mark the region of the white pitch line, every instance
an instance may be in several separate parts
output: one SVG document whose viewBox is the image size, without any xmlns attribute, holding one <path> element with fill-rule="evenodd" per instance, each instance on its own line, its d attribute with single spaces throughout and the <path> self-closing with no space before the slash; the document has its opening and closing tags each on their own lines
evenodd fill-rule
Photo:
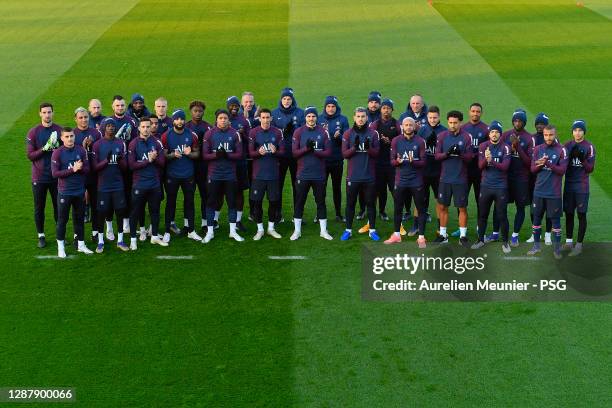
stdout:
<svg viewBox="0 0 612 408">
<path fill-rule="evenodd" d="M 156 256 L 157 259 L 168 260 L 190 260 L 194 259 L 194 256 L 190 255 L 186 256 L 175 256 L 163 255 L 159 255 L 161 256 Z"/>
<path fill-rule="evenodd" d="M 35 256 L 35 258 L 40 259 L 53 259 L 60 260 L 67 259 L 71 259 L 75 257 L 74 255 L 69 255 L 65 258 L 60 258 L 56 255 L 37 255 L 39 256 Z"/>
<path fill-rule="evenodd" d="M 540 261 L 543 259 L 539 257 L 519 256 L 504 256 L 503 259 L 506 260 L 514 260 L 533 261 Z"/>
<path fill-rule="evenodd" d="M 309 259 L 305 256 L 268 256 L 269 259 L 274 260 L 302 260 Z"/>
</svg>

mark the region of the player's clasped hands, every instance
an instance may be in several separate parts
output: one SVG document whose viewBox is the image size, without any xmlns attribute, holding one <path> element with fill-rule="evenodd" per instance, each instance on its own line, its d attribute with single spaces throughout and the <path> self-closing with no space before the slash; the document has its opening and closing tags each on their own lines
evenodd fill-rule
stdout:
<svg viewBox="0 0 612 408">
<path fill-rule="evenodd" d="M 156 150 L 153 150 L 148 152 L 148 158 L 149 162 L 154 162 L 152 161 L 156 160 L 158 155 Z"/>
<path fill-rule="evenodd" d="M 75 173 L 83 168 L 83 164 L 82 160 L 77 160 L 79 161 L 75 161 L 72 168 Z"/>
</svg>

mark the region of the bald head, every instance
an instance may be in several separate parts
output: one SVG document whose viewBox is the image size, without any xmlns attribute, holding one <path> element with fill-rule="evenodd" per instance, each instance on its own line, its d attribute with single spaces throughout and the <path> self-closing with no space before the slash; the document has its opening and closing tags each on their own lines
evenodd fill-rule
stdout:
<svg viewBox="0 0 612 408">
<path fill-rule="evenodd" d="M 90 115 L 95 118 L 96 117 L 100 116 L 101 112 L 101 101 L 98 99 L 92 99 L 89 101 L 88 110 Z"/>
<path fill-rule="evenodd" d="M 410 106 L 413 112 L 417 114 L 420 113 L 424 105 L 423 97 L 418 94 L 414 94 L 410 99 Z"/>
</svg>

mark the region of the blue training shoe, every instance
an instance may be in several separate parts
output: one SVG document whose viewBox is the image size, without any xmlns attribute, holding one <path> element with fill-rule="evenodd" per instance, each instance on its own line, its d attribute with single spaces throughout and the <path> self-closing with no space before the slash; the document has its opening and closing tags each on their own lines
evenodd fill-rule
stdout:
<svg viewBox="0 0 612 408">
<path fill-rule="evenodd" d="M 122 241 L 121 241 L 117 243 L 117 248 L 118 248 L 123 251 L 129 251 L 129 246 Z"/>
<path fill-rule="evenodd" d="M 460 237 L 461 233 L 460 235 L 460 230 L 458 230 L 454 231 L 451 235 L 451 237 Z"/>
<path fill-rule="evenodd" d="M 380 238 L 376 231 L 370 231 L 369 234 L 370 239 L 374 241 L 379 241 L 380 239 Z"/>
<path fill-rule="evenodd" d="M 103 253 L 104 249 L 104 244 L 102 243 L 98 243 L 96 249 L 96 253 Z"/>
<path fill-rule="evenodd" d="M 497 232 L 493 232 L 487 236 L 485 236 L 484 242 L 486 243 L 493 242 L 497 242 L 499 239 L 499 233 Z"/>
<path fill-rule="evenodd" d="M 352 232 L 350 231 L 345 230 L 342 235 L 340 239 L 342 240 L 340 241 L 345 241 L 349 240 L 352 236 Z"/>
<path fill-rule="evenodd" d="M 517 236 L 512 236 L 511 239 L 510 245 L 513 247 L 518 247 L 519 245 L 519 237 Z"/>
</svg>

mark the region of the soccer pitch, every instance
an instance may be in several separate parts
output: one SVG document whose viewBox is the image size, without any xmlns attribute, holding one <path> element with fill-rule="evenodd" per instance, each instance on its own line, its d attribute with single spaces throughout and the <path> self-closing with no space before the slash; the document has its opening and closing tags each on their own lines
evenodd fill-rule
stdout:
<svg viewBox="0 0 612 408">
<path fill-rule="evenodd" d="M 607 140 L 612 85 L 612 8 L 603 0 L 578 5 L 571 1 L 439 1 L 338 2 L 306 1 L 165 2 L 159 1 L 65 1 L 58 5 L 38 0 L 29 3 L 10 1 L 0 4 L 2 62 L 0 132 L 5 148 L 0 156 L 2 203 L 2 284 L 0 288 L 0 387 L 74 387 L 81 406 L 560 406 L 612 406 L 610 357 L 612 307 L 607 303 L 398 303 L 364 302 L 361 298 L 361 248 L 366 236 L 340 243 L 343 225 L 329 221 L 334 241 L 320 240 L 314 218 L 314 204 L 309 197 L 302 239 L 290 243 L 291 223 L 278 226 L 284 240 L 252 242 L 255 226 L 249 222 L 246 243 L 229 241 L 225 214 L 215 240 L 206 246 L 176 237 L 167 249 L 141 244 L 137 253 L 122 253 L 109 244 L 103 254 L 60 261 L 35 257 L 56 254 L 51 212 L 47 211 L 47 249 L 36 249 L 29 167 L 24 141 L 27 130 L 38 122 L 38 103 L 49 100 L 55 104 L 56 123 L 72 125 L 74 109 L 97 96 L 107 115 L 113 94 L 143 93 L 150 108 L 157 96 L 166 96 L 170 108 L 186 107 L 192 98 L 207 101 L 206 121 L 228 96 L 251 90 L 258 105 L 274 108 L 284 86 L 294 87 L 299 106 L 316 105 L 320 109 L 326 95 L 336 95 L 348 119 L 353 108 L 365 104 L 368 92 L 375 89 L 395 101 L 395 118 L 404 110 L 411 93 L 422 93 L 427 103 L 465 112 L 472 101 L 483 103 L 485 123 L 497 118 L 509 129 L 512 111 L 519 106 L 528 110 L 528 130 L 532 132 L 534 115 L 543 110 L 558 127 L 561 141 L 569 140 L 571 121 L 580 117 L 588 122 L 588 138 L 599 152 L 592 181 L 587 241 L 609 241 L 612 180 L 609 176 L 611 147 Z M 390 235 L 392 223 L 379 222 L 381 237 Z M 510 262 L 507 269 L 538 267 L 532 263 Z M 475 229 L 474 205 L 470 202 L 470 239 Z M 192 256 L 188 259 L 156 259 L 157 255 Z M 450 230 L 456 226 L 456 213 L 450 210 Z M 528 247 L 524 244 L 512 255 L 524 255 Z M 401 247 L 416 251 L 414 239 Z M 433 238 L 433 224 L 428 224 L 427 238 Z M 284 206 L 285 219 L 290 220 L 290 206 Z M 334 214 L 328 193 L 328 216 Z M 280 260 L 268 256 L 307 258 Z M 527 224 L 521 238 L 529 235 Z"/>
</svg>

